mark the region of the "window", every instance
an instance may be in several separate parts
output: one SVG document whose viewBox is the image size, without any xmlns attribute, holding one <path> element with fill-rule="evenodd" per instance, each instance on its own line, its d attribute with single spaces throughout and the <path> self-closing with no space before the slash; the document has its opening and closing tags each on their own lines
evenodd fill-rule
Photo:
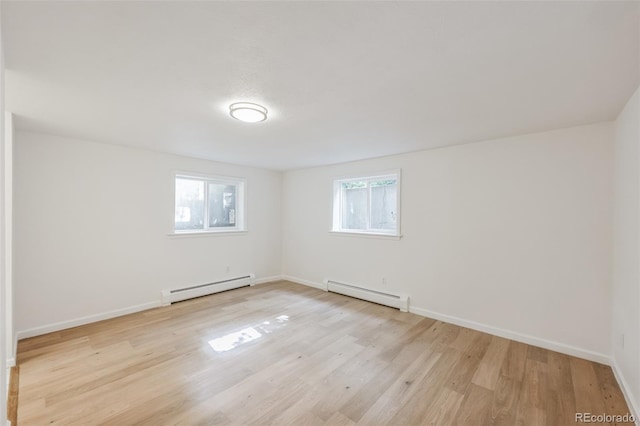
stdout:
<svg viewBox="0 0 640 426">
<path fill-rule="evenodd" d="M 178 233 L 219 232 L 245 231 L 244 212 L 244 202 L 245 182 L 241 179 L 221 177 L 204 177 L 176 174 L 175 179 L 175 208 L 174 231 Z"/>
<path fill-rule="evenodd" d="M 386 173 L 378 175 L 335 180 L 333 198 L 333 232 L 341 232 L 400 236 L 400 205 L 399 201 L 400 177 L 400 170 L 392 173 Z"/>
</svg>

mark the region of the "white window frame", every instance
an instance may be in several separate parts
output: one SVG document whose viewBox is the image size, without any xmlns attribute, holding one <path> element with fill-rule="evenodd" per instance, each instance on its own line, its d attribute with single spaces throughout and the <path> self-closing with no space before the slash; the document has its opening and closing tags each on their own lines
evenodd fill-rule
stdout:
<svg viewBox="0 0 640 426">
<path fill-rule="evenodd" d="M 353 175 L 337 178 L 333 180 L 333 199 L 332 224 L 331 233 L 357 236 L 389 237 L 397 239 L 401 238 L 401 169 L 394 169 L 377 173 Z M 396 210 L 397 218 L 395 230 L 369 228 L 365 230 L 346 229 L 342 227 L 342 184 L 347 182 L 358 181 L 373 181 L 383 179 L 395 179 L 397 183 Z M 371 186 L 368 185 L 367 201 L 368 207 L 367 211 L 368 221 L 370 221 L 371 212 L 370 199 Z"/>
<path fill-rule="evenodd" d="M 200 173 L 175 171 L 173 174 L 172 185 L 172 200 L 173 212 L 169 236 L 176 236 L 222 235 L 236 234 L 244 234 L 247 232 L 246 209 L 246 179 L 235 177 L 204 174 Z M 177 179 L 189 179 L 204 182 L 204 224 L 203 229 L 197 229 L 177 230 L 175 227 L 175 215 L 176 181 Z M 236 186 L 236 219 L 235 226 L 231 227 L 208 227 L 209 213 L 209 197 L 208 184 L 210 183 L 228 185 L 232 185 Z"/>
</svg>

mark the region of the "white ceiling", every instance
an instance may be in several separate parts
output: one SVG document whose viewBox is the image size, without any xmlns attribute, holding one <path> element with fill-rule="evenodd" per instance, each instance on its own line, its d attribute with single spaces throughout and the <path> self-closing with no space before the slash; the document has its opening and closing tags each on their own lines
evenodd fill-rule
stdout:
<svg viewBox="0 0 640 426">
<path fill-rule="evenodd" d="M 355 160 L 614 119 L 639 83 L 639 2 L 81 2 L 6 2 L 2 2 L 2 32 L 6 64 L 6 107 L 18 115 L 18 128 L 229 162 L 284 170 Z M 255 101 L 270 108 L 268 121 L 250 126 L 228 117 L 228 105 L 234 101 Z"/>
</svg>

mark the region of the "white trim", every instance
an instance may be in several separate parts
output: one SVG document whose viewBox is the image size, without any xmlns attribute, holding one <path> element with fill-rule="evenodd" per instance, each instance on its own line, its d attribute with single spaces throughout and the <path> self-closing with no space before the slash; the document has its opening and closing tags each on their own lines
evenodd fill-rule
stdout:
<svg viewBox="0 0 640 426">
<path fill-rule="evenodd" d="M 271 283 L 284 280 L 282 275 L 274 275 L 276 276 L 272 276 L 254 279 L 252 285 L 251 283 L 252 286 L 264 284 Z"/>
<path fill-rule="evenodd" d="M 13 349 L 12 358 L 15 366 L 16 359 L 17 361 L 17 357 L 18 339 L 16 333 L 14 333 L 13 340 Z"/>
<path fill-rule="evenodd" d="M 17 348 L 17 344 L 18 340 L 37 336 L 49 333 L 100 321 L 150 309 L 161 307 L 161 301 L 156 301 L 114 310 L 102 313 L 59 322 L 47 325 L 19 331 L 17 331 L 14 348 Z M 255 279 L 252 285 L 263 284 L 279 281 L 286 279 L 280 275 Z M 7 367 L 15 366 L 15 355 L 14 358 L 7 360 Z M 14 364 L 9 365 L 10 361 Z M 290 282 L 294 279 L 288 279 Z"/>
<path fill-rule="evenodd" d="M 379 178 L 386 177 L 397 174 L 399 178 L 403 169 L 399 168 L 393 168 L 391 169 L 387 169 L 370 173 L 364 172 L 358 173 L 358 172 L 340 175 L 331 179 L 334 181 L 349 181 L 366 180 Z"/>
<path fill-rule="evenodd" d="M 225 175 L 214 174 L 205 172 L 189 171 L 182 169 L 173 169 L 172 171 L 174 178 L 178 176 L 189 178 L 210 180 L 222 182 L 237 181 L 242 181 L 246 183 L 246 179 L 245 177 Z"/>
<path fill-rule="evenodd" d="M 354 174 L 344 177 L 338 177 L 333 179 L 332 187 L 332 203 L 331 232 L 348 234 L 369 235 L 377 237 L 382 236 L 390 236 L 400 240 L 402 235 L 401 228 L 401 199 L 402 177 L 402 168 L 386 170 L 382 172 L 366 174 L 362 173 Z M 347 229 L 343 229 L 341 225 L 342 219 L 342 183 L 352 181 L 371 180 L 387 178 L 392 178 L 396 179 L 397 194 L 396 195 L 396 212 L 397 218 L 396 225 L 396 229 L 389 232 L 377 229 L 369 229 L 362 231 Z M 368 213 L 367 226 L 370 226 L 371 210 L 370 201 L 371 187 L 367 184 L 367 211 Z"/>
<path fill-rule="evenodd" d="M 341 231 L 337 231 L 331 230 L 328 234 L 335 236 L 357 237 L 362 238 L 370 238 L 388 240 L 400 240 L 402 237 L 402 235 L 390 234 L 379 233 L 367 232 L 347 231 L 343 230 Z"/>
<path fill-rule="evenodd" d="M 248 229 L 247 212 L 248 205 L 247 184 L 247 179 L 243 177 L 225 176 L 209 174 L 197 172 L 190 172 L 178 170 L 173 170 L 172 188 L 171 192 L 174 206 L 172 217 L 171 226 L 168 233 L 169 236 L 187 234 L 191 236 L 195 235 L 221 233 L 225 234 L 238 233 L 246 233 Z M 176 180 L 179 178 L 190 179 L 204 182 L 204 212 L 205 228 L 202 230 L 175 230 L 175 214 Z M 227 227 L 218 229 L 214 227 L 206 227 L 208 220 L 208 183 L 228 184 L 236 186 L 237 190 L 236 197 L 236 222 L 234 227 Z"/>
<path fill-rule="evenodd" d="M 620 387 L 627 404 L 632 414 L 636 420 L 636 426 L 640 425 L 640 406 L 638 400 L 634 396 L 630 386 L 626 381 L 616 360 L 615 357 L 611 357 L 611 362 L 610 364 L 615 377 Z"/>
<path fill-rule="evenodd" d="M 324 291 L 328 291 L 328 289 L 326 284 L 321 284 L 317 283 L 307 280 L 299 278 L 286 275 L 282 275 L 282 279 L 307 286 L 319 289 Z"/>
<path fill-rule="evenodd" d="M 479 331 L 520 342 L 574 356 L 611 366 L 614 376 L 619 384 L 628 406 L 635 418 L 640 419 L 640 408 L 615 359 L 603 354 L 561 343 L 547 340 L 509 330 L 499 328 L 417 307 L 410 307 L 409 312 L 418 315 L 438 320 Z M 161 302 L 155 301 L 97 314 L 59 322 L 16 332 L 16 349 L 18 340 L 41 335 L 74 327 L 159 307 Z M 287 275 L 277 275 L 256 279 L 252 285 L 257 285 L 284 280 L 322 290 L 327 292 L 327 285 Z M 15 366 L 16 357 L 6 360 L 6 369 Z"/>
<path fill-rule="evenodd" d="M 5 129 L 4 140 L 4 238 L 4 263 L 5 273 L 4 277 L 5 291 L 5 310 L 4 317 L 6 330 L 5 335 L 7 347 L 7 364 L 13 359 L 13 365 L 15 365 L 16 351 L 14 324 L 14 301 L 13 268 L 13 165 L 14 134 L 13 115 L 10 111 L 5 111 L 4 118 Z"/>
<path fill-rule="evenodd" d="M 102 313 L 54 323 L 47 325 L 24 330 L 18 331 L 17 336 L 18 340 L 41 335 L 66 329 L 125 315 L 158 307 L 160 307 L 160 301 L 154 301 L 142 304 L 114 310 Z"/>
<path fill-rule="evenodd" d="M 562 343 L 556 342 L 510 330 L 508 330 L 469 320 L 436 312 L 430 310 L 417 307 L 410 307 L 409 312 L 422 316 L 442 321 L 464 327 L 487 333 L 493 335 L 524 343 L 592 361 L 608 365 L 610 364 L 611 360 L 609 356 L 604 354 Z"/>
<path fill-rule="evenodd" d="M 238 275 L 234 277 L 227 277 L 218 279 L 208 283 L 199 283 L 189 284 L 183 287 L 161 290 L 161 306 L 168 306 L 173 303 L 191 299 L 198 297 L 207 296 L 221 292 L 249 286 L 253 285 L 253 281 L 256 276 L 252 273 Z"/>
<path fill-rule="evenodd" d="M 611 358 L 607 355 L 581 348 L 528 335 L 517 332 L 511 330 L 507 330 L 465 319 L 440 313 L 417 307 L 409 306 L 409 312 L 411 313 L 468 328 L 505 338 L 539 347 L 611 366 Z M 299 278 L 283 275 L 282 279 L 327 291 L 326 284 L 319 284 L 314 282 Z"/>
<path fill-rule="evenodd" d="M 323 280 L 329 292 L 330 291 L 336 293 L 345 295 L 391 307 L 396 308 L 403 312 L 408 312 L 409 306 L 409 295 L 385 291 L 361 286 L 345 282 L 328 279 Z"/>
<path fill-rule="evenodd" d="M 200 237 L 221 236 L 230 236 L 247 235 L 249 231 L 245 230 L 237 230 L 235 231 L 194 231 L 174 232 L 168 233 L 167 236 L 171 238 L 181 238 Z"/>
</svg>

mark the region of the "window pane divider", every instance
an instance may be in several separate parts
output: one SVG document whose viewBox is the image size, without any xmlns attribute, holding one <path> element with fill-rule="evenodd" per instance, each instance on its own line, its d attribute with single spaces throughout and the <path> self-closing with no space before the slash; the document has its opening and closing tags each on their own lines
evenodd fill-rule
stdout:
<svg viewBox="0 0 640 426">
<path fill-rule="evenodd" d="M 201 184 L 203 193 L 202 198 L 203 206 L 197 209 L 198 213 L 202 212 L 202 227 L 187 229 L 177 229 L 178 222 L 174 219 L 171 231 L 167 235 L 173 237 L 218 235 L 235 235 L 247 233 L 246 220 L 246 179 L 242 178 L 208 175 L 192 172 L 173 171 L 174 191 L 174 205 L 176 212 L 178 207 L 178 189 L 177 184 L 178 180 L 188 180 Z M 231 216 L 223 214 L 223 218 L 218 218 L 219 214 L 217 209 L 211 209 L 210 202 L 212 198 L 210 185 L 217 185 L 233 187 L 233 199 L 226 208 L 233 211 L 233 227 L 230 222 Z M 219 226 L 211 226 L 210 212 L 216 216 L 214 223 L 220 222 Z M 224 212 L 225 206 L 224 191 L 220 203 Z M 218 198 L 216 192 L 214 200 Z"/>
<path fill-rule="evenodd" d="M 372 236 L 384 238 L 394 238 L 399 239 L 401 235 L 401 208 L 400 204 L 401 190 L 401 169 L 395 169 L 379 173 L 345 176 L 333 180 L 333 194 L 332 233 L 357 236 Z M 373 185 L 376 181 L 380 183 L 375 188 L 383 187 L 376 193 L 378 198 L 382 197 L 380 207 L 376 214 L 378 218 L 375 225 L 383 228 L 374 228 L 374 203 Z M 357 188 L 365 189 L 364 200 L 358 202 L 351 196 L 346 196 L 347 192 Z M 344 210 L 348 207 L 346 197 L 349 201 L 349 206 L 354 203 L 354 213 L 350 214 Z M 395 184 L 393 195 L 389 195 L 389 185 Z M 362 210 L 366 210 L 363 215 L 364 223 L 357 218 Z M 344 226 L 362 226 L 362 229 L 354 228 L 347 228 Z M 396 181 L 390 184 L 384 181 Z M 393 201 L 387 198 L 394 196 Z"/>
</svg>

